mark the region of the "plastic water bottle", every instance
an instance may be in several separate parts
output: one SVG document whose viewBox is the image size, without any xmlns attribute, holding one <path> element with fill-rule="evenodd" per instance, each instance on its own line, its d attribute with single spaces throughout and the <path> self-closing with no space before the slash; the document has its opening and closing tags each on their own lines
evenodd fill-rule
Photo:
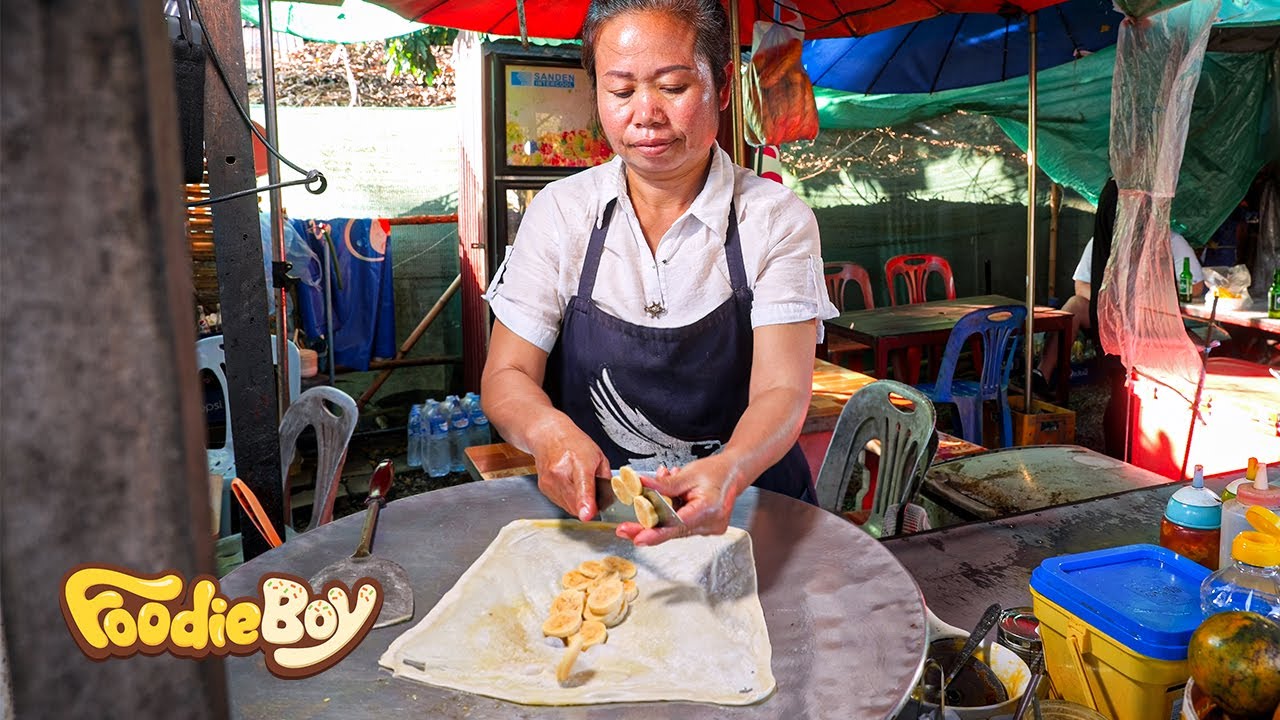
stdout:
<svg viewBox="0 0 1280 720">
<path fill-rule="evenodd" d="M 446 410 L 449 420 L 449 427 L 448 431 L 449 445 L 450 471 L 455 472 L 466 472 L 464 451 L 470 435 L 469 427 L 470 421 L 467 413 L 462 406 L 460 399 L 456 395 L 451 395 L 445 400 Z"/>
<path fill-rule="evenodd" d="M 1205 615 L 1235 610 L 1251 611 L 1280 622 L 1280 539 L 1260 532 L 1244 531 L 1235 536 L 1232 551 L 1233 563 L 1205 578 L 1201 588 L 1201 608 Z"/>
<path fill-rule="evenodd" d="M 429 401 L 427 415 L 428 435 L 427 433 L 425 460 L 429 476 L 435 478 L 444 477 L 449 473 L 450 465 L 449 438 L 449 420 L 442 405 L 433 401 Z"/>
<path fill-rule="evenodd" d="M 470 422 L 470 435 L 469 446 L 487 445 L 491 443 L 491 432 L 489 422 L 481 407 L 479 394 L 468 393 L 464 403 L 469 399 L 468 410 Z"/>
<path fill-rule="evenodd" d="M 411 408 L 409 415 L 407 431 L 407 462 L 410 467 L 422 467 L 423 427 L 422 406 L 414 404 Z"/>
</svg>

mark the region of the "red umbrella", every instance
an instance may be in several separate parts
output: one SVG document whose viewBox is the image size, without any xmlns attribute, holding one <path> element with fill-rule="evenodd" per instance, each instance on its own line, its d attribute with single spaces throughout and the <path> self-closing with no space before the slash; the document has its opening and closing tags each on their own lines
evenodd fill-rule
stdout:
<svg viewBox="0 0 1280 720">
<path fill-rule="evenodd" d="M 779 0 L 738 0 L 740 18 L 739 39 L 742 45 L 751 45 L 753 23 L 757 20 L 772 20 L 777 5 L 781 21 L 798 28 L 803 26 L 807 39 L 858 36 L 948 13 L 1003 13 L 1032 12 L 1058 3 L 1063 0 Z M 512 36 L 523 35 L 516 0 L 372 0 L 407 19 L 426 24 Z M 525 34 L 530 37 L 557 38 L 577 38 L 589 0 L 524 0 Z"/>
</svg>

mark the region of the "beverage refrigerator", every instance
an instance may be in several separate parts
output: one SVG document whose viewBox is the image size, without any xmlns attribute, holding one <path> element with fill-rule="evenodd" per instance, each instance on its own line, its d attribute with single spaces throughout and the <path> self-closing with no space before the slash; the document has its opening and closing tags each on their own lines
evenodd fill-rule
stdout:
<svg viewBox="0 0 1280 720">
<path fill-rule="evenodd" d="M 524 46 L 516 40 L 487 40 L 475 34 L 461 33 L 455 45 L 455 67 L 460 136 L 459 244 L 463 302 L 464 371 L 466 387 L 478 391 L 491 318 L 481 296 L 514 241 L 523 215 L 536 193 L 548 183 L 609 160 L 613 156 L 596 118 L 593 86 L 581 66 L 579 46 L 574 43 Z"/>
</svg>

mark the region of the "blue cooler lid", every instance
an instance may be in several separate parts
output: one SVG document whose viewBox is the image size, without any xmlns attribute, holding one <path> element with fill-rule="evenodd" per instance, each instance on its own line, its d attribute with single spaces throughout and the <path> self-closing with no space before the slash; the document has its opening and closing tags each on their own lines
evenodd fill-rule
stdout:
<svg viewBox="0 0 1280 720">
<path fill-rule="evenodd" d="M 1045 559 L 1031 574 L 1030 587 L 1041 595 L 1094 628 L 1128 647 L 1137 654 L 1161 660 L 1180 661 L 1186 658 L 1189 639 L 1204 618 L 1200 605 L 1200 585 L 1211 572 L 1202 566 L 1165 548 L 1149 544 L 1139 544 Z"/>
</svg>

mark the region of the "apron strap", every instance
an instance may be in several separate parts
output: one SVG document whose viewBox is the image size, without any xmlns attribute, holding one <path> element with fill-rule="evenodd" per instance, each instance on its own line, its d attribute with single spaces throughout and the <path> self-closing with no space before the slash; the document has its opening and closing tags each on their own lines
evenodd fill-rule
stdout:
<svg viewBox="0 0 1280 720">
<path fill-rule="evenodd" d="M 728 219 L 725 247 L 725 252 L 730 276 L 731 286 L 734 292 L 746 290 L 748 286 L 739 235 L 734 203 L 731 202 Z"/>
<path fill-rule="evenodd" d="M 577 295 L 586 300 L 591 300 L 606 237 L 617 200 L 613 198 L 606 206 L 600 226 L 593 229 L 589 242 L 581 273 Z"/>
</svg>

